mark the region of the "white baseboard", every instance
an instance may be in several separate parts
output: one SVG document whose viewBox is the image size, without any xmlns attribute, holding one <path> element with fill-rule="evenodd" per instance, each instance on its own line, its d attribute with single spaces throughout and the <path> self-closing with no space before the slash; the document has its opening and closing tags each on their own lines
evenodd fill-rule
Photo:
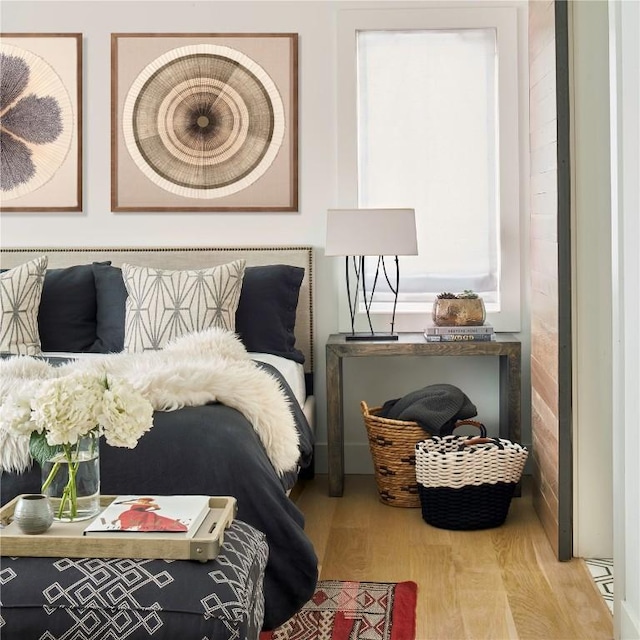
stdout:
<svg viewBox="0 0 640 640">
<path fill-rule="evenodd" d="M 344 450 L 345 470 L 345 474 L 373 474 L 373 466 L 368 443 L 353 443 L 349 444 L 345 444 Z M 328 471 L 327 443 L 317 443 L 315 446 L 315 473 L 326 474 Z"/>
<path fill-rule="evenodd" d="M 622 601 L 614 612 L 614 616 L 619 622 L 616 624 L 617 630 L 616 640 L 640 640 L 640 619 L 635 615 L 627 601 Z"/>
</svg>

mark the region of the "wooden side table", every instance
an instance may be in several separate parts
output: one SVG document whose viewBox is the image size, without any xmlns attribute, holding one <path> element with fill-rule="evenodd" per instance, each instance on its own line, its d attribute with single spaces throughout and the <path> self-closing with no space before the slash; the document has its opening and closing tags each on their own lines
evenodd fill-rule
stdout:
<svg viewBox="0 0 640 640">
<path fill-rule="evenodd" d="M 326 345 L 327 431 L 329 496 L 343 496 L 344 484 L 344 422 L 343 399 L 343 359 L 347 357 L 413 356 L 487 356 L 499 358 L 499 436 L 519 443 L 521 435 L 521 343 L 513 334 L 496 333 L 496 340 L 483 342 L 427 342 L 422 333 L 400 333 L 398 341 L 371 342 L 345 341 L 345 334 L 331 334 Z"/>
</svg>

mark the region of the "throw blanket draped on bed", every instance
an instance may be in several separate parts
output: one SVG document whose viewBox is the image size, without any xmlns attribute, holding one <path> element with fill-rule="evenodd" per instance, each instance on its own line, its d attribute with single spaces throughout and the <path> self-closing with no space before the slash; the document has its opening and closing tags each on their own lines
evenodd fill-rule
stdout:
<svg viewBox="0 0 640 640">
<path fill-rule="evenodd" d="M 211 329 L 178 338 L 162 350 L 139 353 L 122 353 L 77 360 L 58 366 L 30 357 L 20 357 L 0 361 L 0 404 L 6 398 L 7 394 L 34 380 L 63 376 L 74 371 L 82 370 L 100 375 L 109 374 L 127 380 L 131 387 L 146 396 L 156 411 L 171 411 L 187 406 L 197 406 L 216 401 L 236 409 L 246 417 L 253 426 L 278 474 L 295 469 L 299 459 L 298 436 L 288 400 L 277 379 L 251 360 L 243 345 L 234 333 L 218 329 Z M 0 422 L 0 469 L 23 472 L 31 463 L 28 448 L 29 436 L 14 437 L 3 429 Z"/>
</svg>

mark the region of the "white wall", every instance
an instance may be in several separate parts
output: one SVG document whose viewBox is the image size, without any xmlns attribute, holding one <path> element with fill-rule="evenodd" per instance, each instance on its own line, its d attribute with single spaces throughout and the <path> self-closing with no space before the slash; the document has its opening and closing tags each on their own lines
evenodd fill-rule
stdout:
<svg viewBox="0 0 640 640">
<path fill-rule="evenodd" d="M 640 341 L 637 328 L 640 311 L 640 258 L 638 254 L 640 243 L 640 77 L 640 49 L 638 38 L 640 31 L 640 2 L 609 1 L 611 76 L 611 153 L 613 305 L 613 411 L 612 416 L 614 440 L 613 455 L 614 466 L 613 483 L 614 530 L 614 609 L 615 637 L 624 640 L 638 640 L 640 636 L 640 490 L 640 434 L 637 417 L 637 403 L 640 396 Z"/>
<path fill-rule="evenodd" d="M 316 247 L 315 282 L 316 378 L 318 433 L 318 470 L 326 470 L 326 427 L 324 345 L 328 334 L 338 331 L 338 283 L 343 274 L 341 260 L 323 257 L 326 209 L 341 206 L 337 198 L 336 78 L 339 71 L 336 58 L 336 27 L 340 9 L 374 6 L 365 2 L 168 2 L 70 2 L 21 0 L 2 2 L 2 31 L 7 33 L 34 32 L 81 32 L 84 37 L 84 205 L 83 214 L 1 214 L 0 221 L 1 242 L 5 246 L 199 246 L 296 244 Z M 299 95 L 300 205 L 298 213 L 273 214 L 247 213 L 110 213 L 110 34 L 121 32 L 161 33 L 234 32 L 297 32 L 299 36 Z M 346 472 L 371 472 L 371 461 L 358 403 L 364 398 L 371 406 L 434 382 L 449 382 L 462 388 L 478 407 L 478 416 L 496 434 L 498 421 L 497 364 L 489 360 L 387 358 L 380 362 L 360 361 L 345 365 Z M 521 173 L 523 186 L 528 183 L 528 116 L 526 27 L 526 3 L 521 0 L 508 1 L 518 8 L 518 26 L 521 43 L 519 68 L 523 74 L 520 102 Z M 526 188 L 521 192 L 523 302 L 526 316 L 528 269 L 527 227 L 528 195 Z M 523 372 L 523 442 L 530 442 L 529 374 L 526 366 Z M 502 0 L 452 2 L 410 2 L 411 6 L 447 6 L 506 5 Z M 528 325 L 523 326 L 523 363 L 529 362 Z M 403 5 L 394 1 L 375 3 L 376 9 Z"/>
<path fill-rule="evenodd" d="M 609 77 L 607 0 L 570 3 L 572 107 L 571 120 L 573 146 L 571 156 L 572 179 L 573 281 L 573 367 L 574 371 L 573 420 L 574 490 L 574 555 L 580 557 L 613 557 L 612 458 L 611 344 L 608 339 L 598 340 L 594 336 L 611 336 L 611 254 L 610 249 L 611 221 L 609 161 L 609 97 L 607 89 Z"/>
</svg>

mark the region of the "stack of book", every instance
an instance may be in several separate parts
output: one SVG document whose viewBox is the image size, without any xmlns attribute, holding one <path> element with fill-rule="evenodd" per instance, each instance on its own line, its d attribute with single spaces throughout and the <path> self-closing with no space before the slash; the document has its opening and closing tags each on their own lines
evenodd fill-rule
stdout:
<svg viewBox="0 0 640 640">
<path fill-rule="evenodd" d="M 495 340 L 495 335 L 493 327 L 486 323 L 482 325 L 472 326 L 438 326 L 430 324 L 425 328 L 424 333 L 425 339 L 430 342 L 481 341 L 490 341 Z"/>
</svg>

